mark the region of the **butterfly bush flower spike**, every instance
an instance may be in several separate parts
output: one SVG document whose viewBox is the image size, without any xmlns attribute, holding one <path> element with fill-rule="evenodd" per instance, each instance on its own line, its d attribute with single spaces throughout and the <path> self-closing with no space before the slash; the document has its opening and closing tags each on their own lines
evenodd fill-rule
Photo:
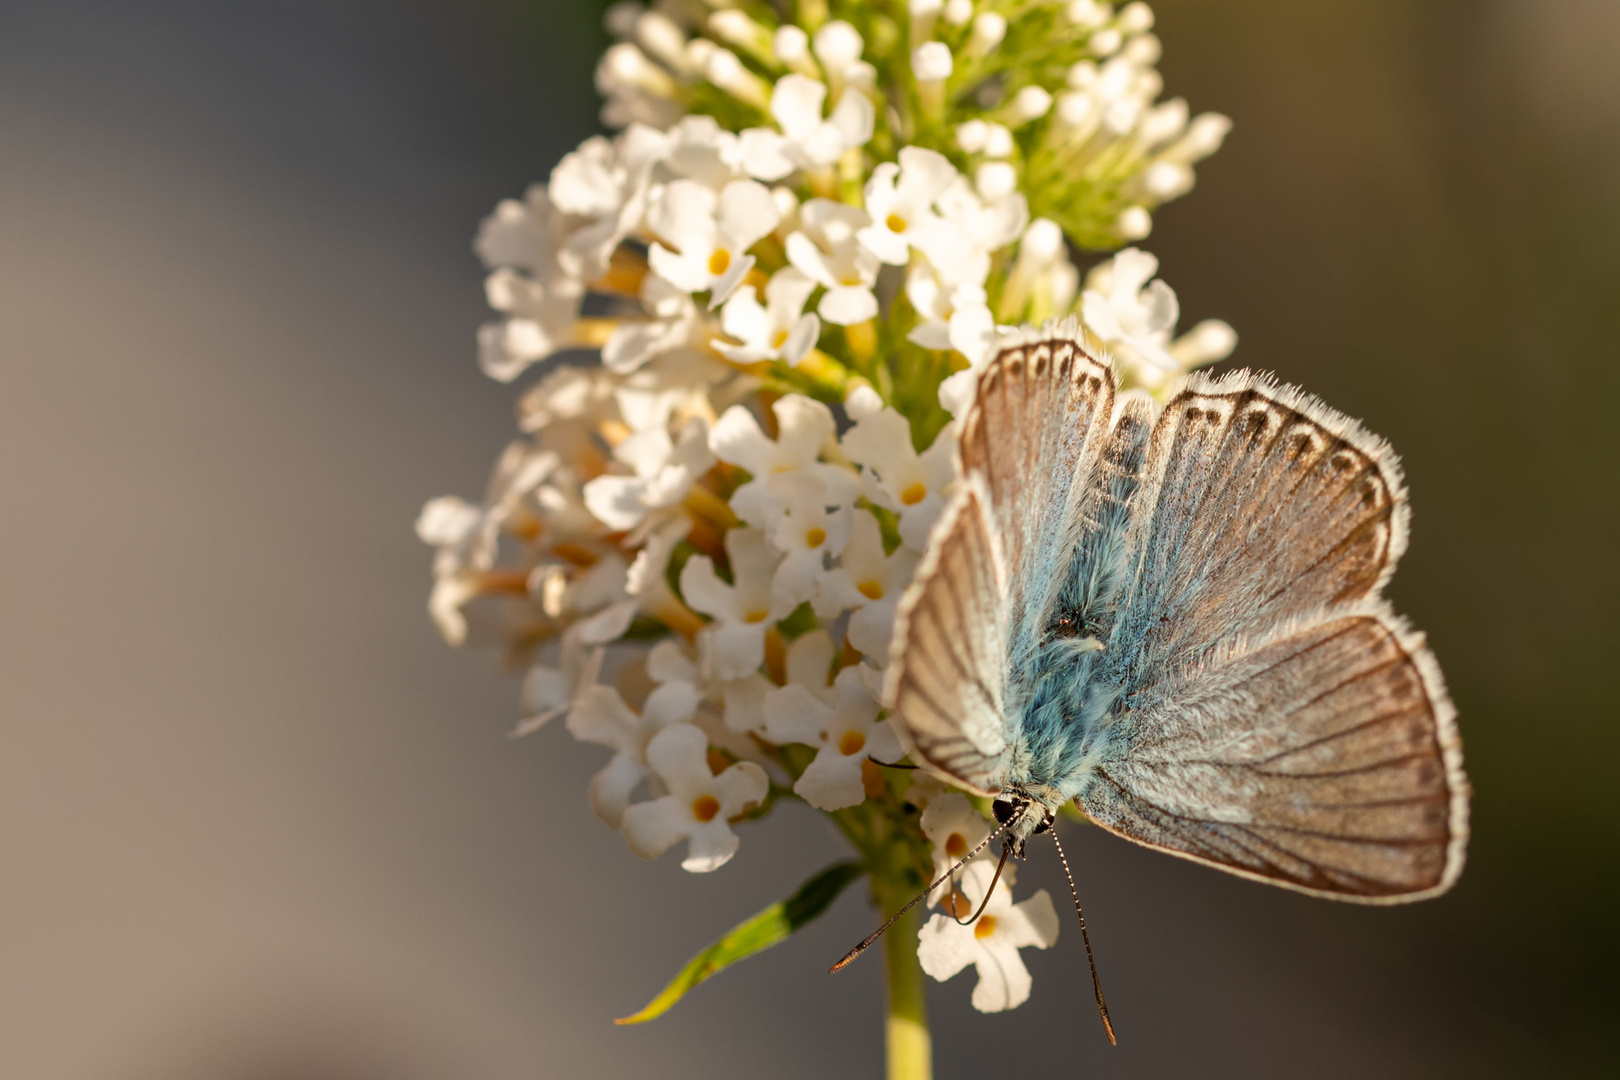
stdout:
<svg viewBox="0 0 1620 1080">
<path fill-rule="evenodd" d="M 896 639 L 960 494 L 959 448 L 981 376 L 1024 325 L 1065 318 L 1113 357 L 1120 384 L 1164 396 L 1182 373 L 1230 355 L 1237 335 L 1216 318 L 1178 331 L 1179 304 L 1153 256 L 1134 246 L 1151 234 L 1157 207 L 1188 192 L 1231 123 L 1164 94 L 1153 15 L 1145 4 L 913 1 L 880 9 L 846 0 L 780 5 L 614 3 L 605 19 L 613 41 L 594 69 L 607 133 L 586 139 L 539 182 L 494 206 L 473 237 L 492 314 L 468 348 L 484 375 L 515 388 L 519 429 L 478 500 L 445 496 L 426 502 L 415 528 L 433 554 L 429 615 L 449 644 L 491 646 L 522 675 L 515 734 L 567 732 L 608 752 L 605 763 L 580 785 L 594 814 L 649 860 L 684 843 L 687 871 L 718 870 L 782 800 L 828 813 L 851 844 L 875 899 L 892 913 L 992 828 L 945 770 L 914 771 L 884 689 L 905 659 Z M 940 977 L 977 965 L 976 1007 L 1013 1008 L 1030 993 L 1018 950 L 1056 939 L 1046 894 L 1014 903 L 1010 866 L 976 927 L 933 917 L 905 963 Z M 929 900 L 953 906 L 988 889 L 992 845 Z"/>
</svg>

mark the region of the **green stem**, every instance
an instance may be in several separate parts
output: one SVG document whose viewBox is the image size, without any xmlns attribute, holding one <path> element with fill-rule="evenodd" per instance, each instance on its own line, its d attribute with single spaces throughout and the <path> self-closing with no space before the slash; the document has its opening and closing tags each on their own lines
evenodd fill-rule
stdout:
<svg viewBox="0 0 1620 1080">
<path fill-rule="evenodd" d="M 887 997 L 886 1008 L 887 1080 L 932 1080 L 931 1038 L 927 1017 L 925 979 L 918 959 L 917 942 L 921 919 L 920 908 L 914 908 L 893 925 L 885 937 Z M 891 886 L 879 885 L 886 919 L 910 899 Z"/>
</svg>

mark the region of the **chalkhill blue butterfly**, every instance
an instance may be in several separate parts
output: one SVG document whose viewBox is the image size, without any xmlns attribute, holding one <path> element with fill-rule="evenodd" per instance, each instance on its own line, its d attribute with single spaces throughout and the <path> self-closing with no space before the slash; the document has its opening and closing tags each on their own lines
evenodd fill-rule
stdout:
<svg viewBox="0 0 1620 1080">
<path fill-rule="evenodd" d="M 1111 363 L 1072 320 L 1008 339 L 983 370 L 959 435 L 961 481 L 897 614 L 884 701 L 914 763 L 954 785 L 991 798 L 1007 851 L 1017 856 L 1071 799 L 1091 822 L 1128 840 L 1240 875 L 1330 899 L 1385 905 L 1432 897 L 1449 889 L 1463 869 L 1469 794 L 1454 713 L 1433 654 L 1380 595 L 1407 543 L 1410 511 L 1398 461 L 1386 442 L 1304 392 L 1251 372 L 1190 376 L 1161 409 L 1142 391 L 1118 393 Z"/>
</svg>

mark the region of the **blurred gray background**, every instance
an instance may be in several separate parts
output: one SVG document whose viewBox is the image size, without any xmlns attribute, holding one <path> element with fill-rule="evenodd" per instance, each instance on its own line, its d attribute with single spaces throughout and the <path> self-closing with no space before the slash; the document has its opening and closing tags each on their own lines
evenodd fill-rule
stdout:
<svg viewBox="0 0 1620 1080">
<path fill-rule="evenodd" d="M 487 655 L 447 651 L 425 617 L 429 556 L 410 529 L 425 497 L 477 492 L 512 427 L 513 394 L 477 374 L 471 337 L 484 309 L 470 238 L 479 218 L 596 128 L 590 69 L 603 42 L 597 5 L 510 1 L 137 3 L 0 2 L 0 907 L 0 1075 L 37 1080 L 487 1080 L 587 1076 L 876 1076 L 881 1058 L 879 963 L 830 979 L 823 968 L 873 923 L 856 891 L 799 938 L 704 985 L 663 1019 L 635 1030 L 608 1023 L 642 1004 L 692 951 L 835 857 L 839 844 L 817 817 L 790 808 L 747 834 L 737 862 L 711 877 L 636 860 L 585 809 L 585 780 L 602 755 L 555 730 L 512 744 L 517 689 Z M 1620 7 L 1609 0 L 1160 2 L 1168 92 L 1235 117 L 1236 133 L 1150 238 L 1190 320 L 1220 315 L 1241 332 L 1237 362 L 1277 370 L 1389 436 L 1406 460 L 1416 511 L 1414 543 L 1392 593 L 1435 644 L 1458 702 L 1477 799 L 1471 865 L 1453 895 L 1408 909 L 1366 910 L 1298 898 L 1071 829 L 1081 884 L 1121 1042 L 1110 1050 L 1096 1028 L 1077 934 L 1030 958 L 1035 998 L 1007 1016 L 972 1014 L 969 975 L 932 989 L 941 1078 L 1001 1073 L 1137 1077 L 1473 1077 L 1613 1075 L 1619 810 L 1616 806 L 1620 366 Z M 1037 857 L 1024 879 L 1057 887 L 1056 865 Z"/>
</svg>

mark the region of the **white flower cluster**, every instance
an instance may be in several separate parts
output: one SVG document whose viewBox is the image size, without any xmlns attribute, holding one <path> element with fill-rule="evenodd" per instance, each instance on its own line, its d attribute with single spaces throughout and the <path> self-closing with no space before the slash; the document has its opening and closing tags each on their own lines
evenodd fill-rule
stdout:
<svg viewBox="0 0 1620 1080">
<path fill-rule="evenodd" d="M 617 38 L 596 71 L 614 136 L 589 138 L 521 199 L 503 200 L 477 233 L 494 320 L 478 331 L 481 368 L 504 383 L 541 368 L 520 399 L 521 437 L 501 457 L 482 503 L 439 497 L 423 507 L 417 533 L 436 549 L 430 611 L 448 642 L 493 641 L 526 668 L 519 735 L 561 718 L 570 733 L 613 754 L 588 787 L 591 807 L 639 856 L 654 858 L 686 840 L 686 870 L 714 871 L 738 850 L 734 825 L 791 796 L 827 812 L 863 806 L 900 817 L 923 809 L 916 857 L 932 843 L 937 874 L 988 833 L 966 798 L 924 778 L 900 796 L 882 766 L 903 752 L 879 705 L 895 611 L 955 480 L 955 428 L 1002 327 L 1076 311 L 1133 382 L 1157 390 L 1179 371 L 1228 355 L 1236 335 L 1214 319 L 1177 338 L 1178 305 L 1151 255 L 1127 248 L 1081 277 L 1072 253 L 1146 236 L 1151 208 L 1191 188 L 1191 164 L 1217 148 L 1228 122 L 1212 114 L 1190 121 L 1180 100 L 1158 105 L 1157 44 L 1147 6 L 912 0 L 903 33 L 862 37 L 858 6 L 809 28 L 691 0 L 662 0 L 652 9 L 620 3 L 608 15 Z M 1030 992 L 1018 948 L 1050 946 L 1058 930 L 1044 892 L 1015 905 L 1006 873 L 976 924 L 958 924 L 984 897 L 992 871 L 977 858 L 930 902 L 943 908 L 922 933 L 921 962 L 938 979 L 978 965 L 977 1008 L 1016 1007 Z"/>
</svg>

